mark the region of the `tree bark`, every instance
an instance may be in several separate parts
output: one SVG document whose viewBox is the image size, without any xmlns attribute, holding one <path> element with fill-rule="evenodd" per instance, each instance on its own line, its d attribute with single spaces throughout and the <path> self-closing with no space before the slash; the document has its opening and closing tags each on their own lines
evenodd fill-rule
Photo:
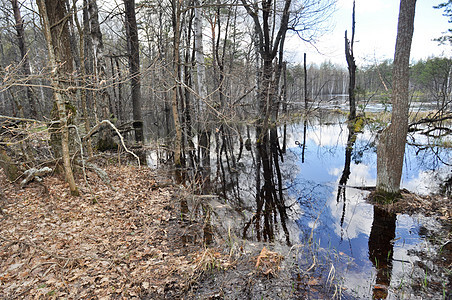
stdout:
<svg viewBox="0 0 452 300">
<path fill-rule="evenodd" d="M 71 166 L 69 146 L 68 113 L 66 109 L 66 105 L 63 93 L 61 91 L 64 86 L 64 82 L 72 71 L 73 66 L 72 61 L 72 54 L 70 49 L 69 33 L 67 27 L 67 22 L 63 20 L 66 16 L 64 2 L 56 0 L 37 0 L 44 34 L 48 50 L 49 59 L 52 70 L 51 79 L 51 84 L 54 89 L 54 95 L 55 105 L 57 110 L 61 133 L 61 153 L 67 182 L 69 183 L 70 190 L 72 195 L 80 195 L 75 182 Z"/>
<path fill-rule="evenodd" d="M 24 27 L 23 22 L 20 11 L 18 0 L 10 0 L 13 10 L 15 20 L 16 24 L 15 24 L 17 35 L 17 39 L 20 52 L 21 56 L 22 64 L 23 75 L 27 77 L 31 75 L 30 63 L 28 58 L 26 44 L 25 45 Z M 30 117 L 34 118 L 38 117 L 37 101 L 33 93 L 31 86 L 28 85 L 25 87 L 26 91 L 26 96 L 28 100 L 28 103 L 30 107 Z"/>
<path fill-rule="evenodd" d="M 271 215 L 277 207 L 280 214 L 280 218 L 282 226 L 286 234 L 286 240 L 289 244 L 289 237 L 285 225 L 284 199 L 282 199 L 282 193 L 277 193 L 274 182 L 281 179 L 278 170 L 279 166 L 277 161 L 279 149 L 276 130 L 275 126 L 280 103 L 277 98 L 282 65 L 283 63 L 283 51 L 285 36 L 288 28 L 291 0 L 286 0 L 280 18 L 278 29 L 272 16 L 278 13 L 274 10 L 274 4 L 272 0 L 266 0 L 261 2 L 261 8 L 257 3 L 251 4 L 245 0 L 241 0 L 248 14 L 253 18 L 255 33 L 255 46 L 263 63 L 261 67 L 258 66 L 257 75 L 259 78 L 259 85 L 257 93 L 258 109 L 259 116 L 256 125 L 256 144 L 263 173 L 264 182 L 261 191 L 258 187 L 258 194 L 256 198 L 258 210 L 256 214 L 256 229 L 259 230 L 260 214 L 259 208 L 265 206 L 264 215 L 264 239 L 269 240 L 273 240 L 274 236 L 273 227 L 273 219 Z M 279 52 L 279 61 L 275 62 L 274 61 Z M 278 177 L 275 181 L 274 174 L 275 169 Z M 260 168 L 256 172 L 260 172 Z"/>
<path fill-rule="evenodd" d="M 203 47 L 203 26 L 201 16 L 201 9 L 199 6 L 199 0 L 194 0 L 194 38 L 195 36 L 194 46 L 197 76 L 197 90 L 199 98 L 199 113 L 198 118 L 200 129 L 199 145 L 200 149 L 200 160 L 204 171 L 210 168 L 210 130 L 208 122 L 208 111 L 206 103 L 207 99 L 207 86 L 205 62 Z"/>
<path fill-rule="evenodd" d="M 349 86 L 348 90 L 349 94 L 349 108 L 350 110 L 349 119 L 350 123 L 356 119 L 356 110 L 355 87 L 355 81 L 356 67 L 354 55 L 353 51 L 355 31 L 355 1 L 353 1 L 352 25 L 352 31 L 351 42 L 347 36 L 347 31 L 345 31 L 345 51 L 349 74 Z"/>
<path fill-rule="evenodd" d="M 85 54 L 86 52 L 86 41 L 85 37 L 86 27 L 86 20 L 85 13 L 86 9 L 83 10 L 84 19 L 83 28 L 80 23 L 77 15 L 77 11 L 76 0 L 73 0 L 73 16 L 79 35 L 79 43 L 78 48 L 80 59 L 79 69 L 78 71 L 82 78 L 86 78 L 86 64 L 87 58 Z M 81 105 L 83 116 L 83 121 L 86 133 L 90 131 L 90 125 L 88 109 L 88 89 L 83 86 L 80 90 Z M 89 158 L 93 156 L 93 151 L 92 146 L 91 139 L 88 139 L 86 143 L 87 150 Z M 84 5 L 86 4 L 84 0 Z"/>
<path fill-rule="evenodd" d="M 412 39 L 414 28 L 414 21 L 416 0 L 400 0 L 400 7 L 396 45 L 394 61 L 393 77 L 392 110 L 391 123 L 382 133 L 379 139 L 377 151 L 377 191 L 381 193 L 398 194 L 400 189 L 400 185 L 403 166 L 403 160 L 405 151 L 406 137 L 408 129 L 409 95 L 409 63 Z"/>
<path fill-rule="evenodd" d="M 179 117 L 178 104 L 178 90 L 180 78 L 179 74 L 180 62 L 180 43 L 181 9 L 181 3 L 177 0 L 172 0 L 173 11 L 172 22 L 174 35 L 173 40 L 173 68 L 174 84 L 172 92 L 172 98 L 171 102 L 173 118 L 176 134 L 174 148 L 174 161 L 176 168 L 182 167 L 182 153 L 181 149 L 182 145 L 182 131 Z"/>
<path fill-rule="evenodd" d="M 111 98 L 106 88 L 101 86 L 104 79 L 106 79 L 106 63 L 104 55 L 103 37 L 100 26 L 97 0 L 88 0 L 88 8 L 90 35 L 93 55 L 94 71 L 95 79 L 98 90 L 97 94 L 101 101 L 102 114 L 104 119 L 108 119 L 114 111 L 113 105 L 111 101 Z M 139 59 L 138 61 L 138 67 L 139 65 Z"/>
<path fill-rule="evenodd" d="M 135 142 L 144 142 L 143 129 L 143 123 L 141 111 L 141 88 L 140 67 L 139 44 L 135 8 L 135 0 L 124 0 L 126 17 L 125 24 L 126 29 L 129 53 L 129 66 L 131 81 L 132 96 L 133 116 L 133 126 L 135 134 Z"/>
</svg>

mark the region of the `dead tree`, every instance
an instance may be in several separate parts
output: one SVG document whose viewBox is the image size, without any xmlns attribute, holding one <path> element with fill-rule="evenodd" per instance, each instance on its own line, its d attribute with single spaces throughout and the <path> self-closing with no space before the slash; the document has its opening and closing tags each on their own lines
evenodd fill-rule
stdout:
<svg viewBox="0 0 452 300">
<path fill-rule="evenodd" d="M 349 121 L 352 122 L 356 119 L 356 110 L 355 87 L 355 81 L 356 67 L 354 55 L 353 51 L 355 31 L 355 1 L 353 1 L 352 25 L 352 31 L 351 40 L 348 39 L 347 34 L 347 29 L 345 32 L 345 51 L 346 59 L 348 67 L 349 75 L 349 89 L 348 87 L 349 95 L 349 104 L 350 108 Z"/>
</svg>

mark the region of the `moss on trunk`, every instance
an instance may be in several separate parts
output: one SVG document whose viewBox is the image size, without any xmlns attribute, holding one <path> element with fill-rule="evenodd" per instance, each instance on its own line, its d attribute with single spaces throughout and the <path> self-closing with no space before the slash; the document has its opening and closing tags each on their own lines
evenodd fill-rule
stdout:
<svg viewBox="0 0 452 300">
<path fill-rule="evenodd" d="M 20 177 L 21 173 L 19 169 L 8 154 L 6 150 L 2 148 L 0 148 L 0 166 L 4 171 L 6 176 L 9 181 L 14 181 L 19 177 Z"/>
</svg>

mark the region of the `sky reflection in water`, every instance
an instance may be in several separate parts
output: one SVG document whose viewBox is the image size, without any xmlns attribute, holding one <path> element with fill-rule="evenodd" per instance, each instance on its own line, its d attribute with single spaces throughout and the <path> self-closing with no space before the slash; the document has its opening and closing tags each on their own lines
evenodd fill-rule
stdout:
<svg viewBox="0 0 452 300">
<path fill-rule="evenodd" d="M 388 215 L 378 211 L 364 200 L 368 192 L 353 188 L 353 186 L 376 186 L 376 152 L 370 132 L 366 130 L 358 135 L 352 156 L 351 171 L 345 194 L 345 210 L 343 200 L 337 202 L 338 182 L 344 168 L 345 154 L 348 132 L 345 125 L 323 125 L 315 124 L 307 127 L 307 133 L 304 163 L 302 161 L 303 124 L 295 124 L 287 127 L 289 151 L 297 157 L 296 163 L 299 170 L 288 191 L 289 197 L 297 199 L 302 212 L 297 224 L 301 230 L 300 241 L 307 241 L 312 230 L 315 242 L 325 249 L 334 249 L 341 255 L 353 257 L 353 261 L 342 274 L 345 278 L 345 286 L 353 289 L 358 296 L 368 296 L 373 293 L 375 297 L 386 298 L 384 286 L 390 284 L 394 286 L 408 275 L 408 270 L 414 261 L 419 260 L 416 256 L 409 255 L 408 251 L 422 245 L 423 240 L 419 235 L 420 221 L 406 215 Z M 402 182 L 402 186 L 413 192 L 424 194 L 433 191 L 438 184 L 433 169 L 437 169 L 440 165 L 437 160 L 425 153 L 417 153 L 414 147 L 407 146 Z M 439 171 L 440 175 L 450 173 L 452 169 L 442 166 Z M 442 160 L 450 161 L 450 151 L 442 153 Z"/>
</svg>

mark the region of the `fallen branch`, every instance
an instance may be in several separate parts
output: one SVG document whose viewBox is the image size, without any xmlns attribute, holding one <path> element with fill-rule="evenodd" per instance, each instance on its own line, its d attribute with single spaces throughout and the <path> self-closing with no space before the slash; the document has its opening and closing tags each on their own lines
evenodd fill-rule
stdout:
<svg viewBox="0 0 452 300">
<path fill-rule="evenodd" d="M 23 118 L 15 117 L 0 115 L 0 119 L 5 119 L 15 121 L 29 122 L 44 123 L 44 122 L 39 120 L 33 119 Z"/>
<path fill-rule="evenodd" d="M 177 185 L 171 182 L 169 182 L 157 183 L 159 182 L 152 184 L 150 188 L 151 190 L 155 190 L 160 188 L 164 188 L 172 186 L 177 186 Z"/>
<path fill-rule="evenodd" d="M 415 127 L 417 125 L 426 124 L 444 122 L 442 121 L 452 120 L 452 114 L 446 114 L 442 116 L 436 116 L 423 118 L 417 121 L 410 124 L 409 123 L 409 128 Z"/>
<path fill-rule="evenodd" d="M 139 167 L 140 165 L 140 160 L 138 156 L 127 148 L 125 144 L 123 136 L 122 136 L 117 128 L 108 120 L 103 120 L 100 122 L 89 131 L 83 138 L 84 141 L 94 134 L 99 128 L 102 124 L 107 124 L 111 126 L 113 128 L 120 139 L 122 145 L 126 152 L 132 155 L 137 159 L 138 165 Z"/>
<path fill-rule="evenodd" d="M 93 170 L 101 179 L 104 183 L 108 185 L 111 189 L 115 191 L 115 188 L 112 186 L 108 176 L 107 172 L 100 168 L 96 165 L 88 162 L 88 163 L 85 164 L 87 168 Z"/>
<path fill-rule="evenodd" d="M 32 168 L 27 170 L 22 174 L 26 176 L 26 177 L 20 184 L 21 187 L 23 188 L 25 185 L 34 180 L 40 182 L 42 181 L 41 176 L 44 176 L 53 171 L 52 169 L 48 167 L 45 167 L 40 169 Z"/>
</svg>

